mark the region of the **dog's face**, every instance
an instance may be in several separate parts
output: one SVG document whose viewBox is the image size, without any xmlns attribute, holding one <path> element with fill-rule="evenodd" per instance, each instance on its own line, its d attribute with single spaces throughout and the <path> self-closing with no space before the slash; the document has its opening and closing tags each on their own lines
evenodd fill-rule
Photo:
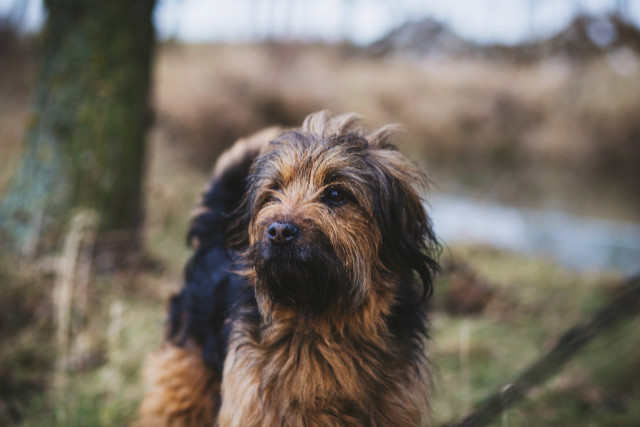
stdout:
<svg viewBox="0 0 640 427">
<path fill-rule="evenodd" d="M 370 292 L 383 291 L 375 287 L 392 286 L 401 279 L 413 283 L 414 269 L 422 276 L 426 292 L 430 291 L 432 267 L 423 251 L 433 235 L 416 188 L 422 176 L 401 154 L 387 145 L 370 143 L 364 135 L 350 134 L 325 137 L 303 132 L 288 132 L 275 139 L 256 160 L 252 169 L 245 204 L 249 216 L 246 256 L 249 260 L 259 302 L 291 307 L 308 317 L 326 312 L 343 313 L 359 307 Z"/>
</svg>

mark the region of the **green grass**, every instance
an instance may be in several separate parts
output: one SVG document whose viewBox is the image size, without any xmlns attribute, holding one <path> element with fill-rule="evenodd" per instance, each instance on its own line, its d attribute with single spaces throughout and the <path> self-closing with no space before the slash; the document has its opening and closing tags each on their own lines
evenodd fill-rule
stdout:
<svg viewBox="0 0 640 427">
<path fill-rule="evenodd" d="M 52 338 L 51 328 L 27 324 L 15 335 L 7 338 L 12 345 L 4 347 L 0 353 L 0 360 L 4 369 L 11 373 L 15 387 L 22 386 L 23 392 L 3 396 L 3 400 L 7 405 L 0 413 L 0 425 L 52 426 L 102 426 L 127 425 L 132 422 L 144 389 L 141 380 L 141 368 L 147 355 L 160 346 L 164 321 L 164 303 L 158 298 L 149 298 L 149 291 L 122 291 L 129 287 L 122 284 L 127 281 L 118 276 L 97 278 L 94 285 L 101 288 L 94 292 L 88 321 L 84 328 L 72 338 L 72 359 L 75 347 L 77 354 L 94 354 L 97 366 L 74 368 L 65 372 L 61 384 L 55 381 L 54 367 L 55 349 Z M 138 277 L 142 283 L 153 280 L 153 277 Z M 34 378 L 38 380 L 35 387 L 26 388 Z M 15 414 L 13 418 L 8 412 L 9 405 Z"/>
<path fill-rule="evenodd" d="M 120 302 L 123 306 L 122 323 L 123 327 L 115 341 L 108 344 L 113 347 L 107 350 L 107 363 L 95 369 L 76 375 L 69 376 L 67 385 L 56 391 L 52 400 L 56 425 L 73 426 L 94 426 L 129 425 L 133 419 L 144 389 L 141 383 L 141 367 L 149 351 L 159 348 L 163 326 L 163 311 L 157 302 L 151 306 L 141 301 L 132 302 Z M 38 421 L 34 420 L 34 425 L 38 425 Z"/>
</svg>

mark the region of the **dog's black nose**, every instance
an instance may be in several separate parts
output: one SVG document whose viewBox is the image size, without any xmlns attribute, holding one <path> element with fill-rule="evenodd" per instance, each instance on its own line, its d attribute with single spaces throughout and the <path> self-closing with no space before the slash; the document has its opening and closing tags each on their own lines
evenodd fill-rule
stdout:
<svg viewBox="0 0 640 427">
<path fill-rule="evenodd" d="M 290 242 L 294 239 L 298 232 L 298 228 L 289 222 L 285 222 L 275 221 L 268 227 L 267 232 L 268 239 L 272 242 L 276 244 L 285 244 Z"/>
</svg>

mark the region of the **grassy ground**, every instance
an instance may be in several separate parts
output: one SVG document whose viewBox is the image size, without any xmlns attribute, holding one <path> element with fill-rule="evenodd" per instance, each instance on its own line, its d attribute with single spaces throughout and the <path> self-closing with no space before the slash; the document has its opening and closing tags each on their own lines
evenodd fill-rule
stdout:
<svg viewBox="0 0 640 427">
<path fill-rule="evenodd" d="M 189 212 L 207 180 L 209 164 L 217 151 L 236 137 L 273 122 L 295 125 L 308 112 L 324 106 L 336 111 L 357 110 L 373 125 L 399 120 L 409 128 L 403 149 L 417 157 L 431 152 L 435 158 L 496 155 L 508 145 L 516 157 L 528 153 L 541 162 L 548 156 L 556 162 L 577 150 L 582 157 L 578 164 L 591 164 L 590 155 L 569 144 L 530 147 L 515 136 L 525 127 L 530 131 L 527 141 L 549 141 L 555 130 L 531 124 L 522 117 L 560 127 L 556 114 L 565 114 L 568 125 L 557 133 L 578 142 L 577 116 L 597 114 L 597 123 L 625 123 L 628 111 L 636 111 L 635 84 L 624 94 L 625 77 L 618 79 L 601 63 L 569 73 L 566 64 L 544 63 L 525 70 L 510 64 L 501 69 L 484 63 L 393 64 L 322 47 L 306 50 L 300 48 L 200 46 L 183 47 L 167 46 L 159 55 L 156 70 L 155 100 L 158 120 L 152 132 L 146 188 L 147 220 L 145 226 L 146 256 L 130 267 L 113 270 L 106 261 L 94 260 L 84 311 L 80 296 L 73 296 L 70 359 L 62 374 L 54 374 L 56 354 L 53 292 L 56 280 L 50 259 L 25 264 L 3 262 L 0 273 L 0 425 L 51 426 L 127 425 L 135 419 L 135 410 L 145 390 L 140 377 L 146 354 L 160 347 L 167 296 L 181 287 L 181 268 L 189 254 L 183 242 Z M 508 383 L 522 369 L 549 349 L 565 329 L 584 319 L 603 305 L 619 277 L 605 273 L 576 273 L 562 269 L 549 260 L 528 258 L 483 247 L 447 247 L 441 261 L 448 266 L 436 285 L 433 304 L 431 353 L 437 379 L 432 403 L 437 424 L 462 416 L 478 401 Z M 597 339 L 562 372 L 501 418 L 500 426 L 559 425 L 637 425 L 640 415 L 640 320 L 636 319 Z M 12 120 L 0 114 L 3 145 L 12 151 L 0 161 L 0 171 L 6 171 L 19 148 L 20 127 L 11 124 L 26 119 L 24 92 L 0 99 L 0 111 L 12 111 Z M 559 102 L 576 80 L 587 87 L 597 81 L 618 92 L 616 105 L 597 103 L 598 97 L 578 91 L 579 98 L 591 97 L 586 104 Z M 495 108 L 517 114 L 510 142 L 495 137 L 510 119 L 497 119 Z M 482 304 L 466 307 L 463 296 L 477 291 Z M 470 133 L 480 135 L 475 149 L 466 138 Z M 457 127 L 463 117 L 471 117 L 471 128 Z M 608 110 L 622 112 L 613 120 L 603 112 Z M 553 102 L 560 103 L 552 113 L 548 111 Z M 535 77 L 536 87 L 524 84 Z"/>
</svg>

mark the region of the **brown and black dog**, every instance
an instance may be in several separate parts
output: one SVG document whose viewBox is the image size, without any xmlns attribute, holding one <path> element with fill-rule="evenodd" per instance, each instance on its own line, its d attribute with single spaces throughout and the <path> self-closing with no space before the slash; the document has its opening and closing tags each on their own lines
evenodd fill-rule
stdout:
<svg viewBox="0 0 640 427">
<path fill-rule="evenodd" d="M 301 128 L 289 131 L 269 129 L 237 143 L 219 158 L 212 181 L 191 223 L 189 239 L 195 251 L 185 270 L 186 285 L 171 301 L 167 346 L 146 366 L 150 387 L 141 407 L 140 425 L 297 426 L 418 426 L 428 424 L 430 385 L 429 363 L 425 354 L 427 331 L 424 299 L 431 294 L 438 245 L 420 196 L 425 176 L 388 142 L 398 127 L 389 126 L 370 132 L 360 126 L 356 114 L 333 116 L 324 111 L 307 116 Z"/>
</svg>

